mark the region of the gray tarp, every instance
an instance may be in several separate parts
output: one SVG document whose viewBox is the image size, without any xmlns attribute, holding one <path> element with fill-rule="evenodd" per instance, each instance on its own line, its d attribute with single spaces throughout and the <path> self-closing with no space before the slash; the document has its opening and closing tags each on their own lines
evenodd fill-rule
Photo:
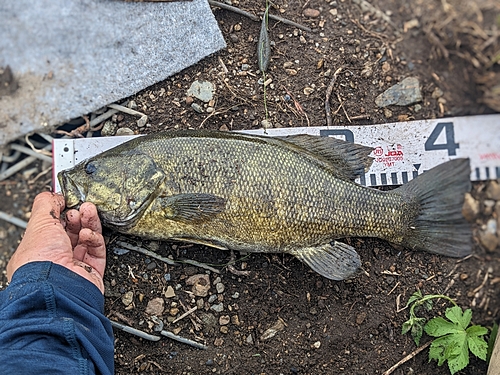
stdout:
<svg viewBox="0 0 500 375">
<path fill-rule="evenodd" d="M 164 3 L 139 3 L 105 0 L 0 0 L 0 69 L 9 65 L 19 86 L 15 92 L 0 97 L 0 146 L 17 137 L 34 130 L 43 130 L 92 111 L 135 93 L 174 74 L 226 46 L 212 12 L 206 0 Z"/>
</svg>

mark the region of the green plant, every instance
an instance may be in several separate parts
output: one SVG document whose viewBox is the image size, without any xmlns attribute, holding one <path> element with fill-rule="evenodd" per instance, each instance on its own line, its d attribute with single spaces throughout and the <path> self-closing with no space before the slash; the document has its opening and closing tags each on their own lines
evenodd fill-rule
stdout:
<svg viewBox="0 0 500 375">
<path fill-rule="evenodd" d="M 410 318 L 402 325 L 402 335 L 410 332 L 415 342 L 418 346 L 424 331 L 430 336 L 435 338 L 430 346 L 429 353 L 429 361 L 436 360 L 440 366 L 447 361 L 450 372 L 454 374 L 467 366 L 469 362 L 469 351 L 477 357 L 485 361 L 487 356 L 488 345 L 482 336 L 488 334 L 488 329 L 478 325 L 469 326 L 472 318 L 472 310 L 468 309 L 464 312 L 450 297 L 443 295 L 424 295 L 418 290 L 408 300 L 407 307 L 410 307 Z M 445 314 L 446 319 L 442 317 L 435 317 L 427 321 L 427 319 L 416 315 L 417 310 L 422 306 L 428 311 L 432 310 L 432 299 L 444 299 L 450 302 L 454 306 L 446 309 Z"/>
</svg>

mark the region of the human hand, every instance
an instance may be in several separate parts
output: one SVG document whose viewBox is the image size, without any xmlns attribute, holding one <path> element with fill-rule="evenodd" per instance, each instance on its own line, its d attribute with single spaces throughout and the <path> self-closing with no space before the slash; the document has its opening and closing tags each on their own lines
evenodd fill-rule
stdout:
<svg viewBox="0 0 500 375">
<path fill-rule="evenodd" d="M 50 261 L 67 268 L 93 283 L 104 293 L 103 277 L 106 261 L 106 252 L 104 239 L 102 235 L 102 229 L 96 208 L 92 203 L 83 203 L 79 211 L 74 209 L 67 212 L 65 221 L 61 220 L 60 215 L 65 206 L 64 197 L 59 194 L 45 192 L 36 196 L 33 204 L 32 213 L 23 239 L 7 265 L 7 278 L 9 282 L 17 269 L 27 263 L 37 261 Z"/>
</svg>

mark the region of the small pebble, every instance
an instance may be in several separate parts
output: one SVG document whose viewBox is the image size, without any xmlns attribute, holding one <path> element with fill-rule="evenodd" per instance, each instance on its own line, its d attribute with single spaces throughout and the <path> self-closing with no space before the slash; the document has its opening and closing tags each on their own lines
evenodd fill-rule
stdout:
<svg viewBox="0 0 500 375">
<path fill-rule="evenodd" d="M 238 326 L 242 323 L 240 323 L 238 315 L 235 315 L 231 316 L 231 323 L 237 326 Z"/>
<path fill-rule="evenodd" d="M 171 316 L 175 316 L 179 313 L 179 309 L 176 307 L 172 308 L 171 308 L 169 312 L 169 313 Z"/>
<path fill-rule="evenodd" d="M 146 115 L 142 116 L 141 117 L 141 118 L 136 122 L 138 127 L 144 127 L 146 124 L 148 119 Z"/>
<path fill-rule="evenodd" d="M 240 295 L 239 292 L 235 292 L 231 297 L 231 298 L 236 299 L 238 299 Z"/>
<path fill-rule="evenodd" d="M 210 296 L 208 300 L 209 303 L 212 303 L 216 301 L 217 300 L 217 296 L 218 295 L 214 294 Z"/>
<path fill-rule="evenodd" d="M 165 297 L 167 298 L 171 298 L 175 297 L 175 292 L 172 286 L 169 285 L 167 288 L 166 292 L 165 293 Z"/>
<path fill-rule="evenodd" d="M 145 312 L 149 315 L 160 316 L 163 314 L 164 308 L 164 302 L 163 298 L 159 297 L 153 299 L 148 302 Z"/>
<path fill-rule="evenodd" d="M 224 284 L 220 282 L 216 284 L 216 289 L 217 293 L 222 294 L 224 292 L 225 288 Z"/>
<path fill-rule="evenodd" d="M 133 130 L 127 127 L 122 127 L 124 128 L 119 128 L 116 132 L 116 136 L 133 135 L 135 134 Z"/>
<path fill-rule="evenodd" d="M 107 120 L 104 124 L 103 128 L 101 130 L 101 135 L 104 136 L 114 136 L 117 130 L 117 124 L 109 120 Z"/>
<path fill-rule="evenodd" d="M 196 103 L 192 103 L 191 106 L 195 112 L 196 111 L 198 113 L 203 113 L 203 109 L 200 105 Z"/>
<path fill-rule="evenodd" d="M 320 341 L 316 341 L 313 345 L 314 348 L 319 349 L 321 345 L 321 342 Z"/>
<path fill-rule="evenodd" d="M 155 269 L 157 265 L 156 262 L 153 261 L 151 262 L 148 264 L 147 264 L 146 268 L 147 270 L 151 270 Z"/>
<path fill-rule="evenodd" d="M 356 318 L 356 324 L 361 325 L 364 321 L 366 319 L 367 313 L 365 312 L 361 312 L 363 313 L 358 314 Z"/>
<path fill-rule="evenodd" d="M 308 8 L 307 8 L 303 10 L 303 15 L 306 17 L 315 18 L 319 17 L 320 13 L 320 11 L 316 9 Z"/>
<path fill-rule="evenodd" d="M 167 282 L 171 280 L 171 275 L 170 273 L 166 273 L 164 276 L 165 281 L 167 281 Z"/>
<path fill-rule="evenodd" d="M 220 312 L 219 313 L 223 311 L 223 303 L 221 302 L 222 303 L 212 305 L 210 308 L 212 310 L 216 312 Z"/>
<path fill-rule="evenodd" d="M 249 344 L 253 344 L 253 338 L 252 334 L 249 334 L 246 338 L 245 342 L 246 341 Z"/>
<path fill-rule="evenodd" d="M 469 222 L 473 222 L 479 213 L 480 208 L 480 204 L 479 201 L 475 200 L 470 193 L 466 193 L 465 195 L 463 209 L 462 207 L 462 212 L 464 216 Z"/>
<path fill-rule="evenodd" d="M 220 328 L 220 332 L 224 334 L 227 334 L 229 331 L 227 326 L 221 326 Z"/>
<path fill-rule="evenodd" d="M 133 301 L 134 294 L 133 291 L 128 291 L 123 295 L 121 299 L 122 303 L 126 306 L 129 306 Z"/>
<path fill-rule="evenodd" d="M 130 100 L 127 106 L 128 108 L 133 109 L 137 109 L 137 107 L 138 107 L 136 102 L 134 100 Z"/>
<path fill-rule="evenodd" d="M 230 317 L 227 315 L 222 315 L 224 316 L 220 316 L 219 321 L 219 325 L 223 326 L 229 324 L 230 322 Z"/>
<path fill-rule="evenodd" d="M 214 365 L 214 361 L 211 359 L 210 359 L 206 361 L 205 365 L 209 366 L 213 366 Z"/>
</svg>

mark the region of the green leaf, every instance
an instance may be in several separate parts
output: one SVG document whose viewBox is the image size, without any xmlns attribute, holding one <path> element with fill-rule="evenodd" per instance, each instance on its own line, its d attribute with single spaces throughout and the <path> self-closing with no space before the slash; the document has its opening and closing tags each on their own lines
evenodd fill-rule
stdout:
<svg viewBox="0 0 500 375">
<path fill-rule="evenodd" d="M 413 293 L 411 297 L 409 299 L 407 303 L 406 307 L 410 306 L 413 302 L 417 301 L 423 298 L 422 294 L 420 290 L 417 290 L 417 291 Z"/>
<path fill-rule="evenodd" d="M 488 342 L 488 345 L 487 360 L 489 363 L 491 356 L 493 350 L 497 335 L 498 331 L 498 324 L 496 323 L 495 322 L 492 328 Z"/>
<path fill-rule="evenodd" d="M 425 332 L 429 335 L 434 337 L 438 337 L 443 336 L 449 334 L 464 332 L 464 329 L 457 325 L 441 317 L 437 317 L 430 320 L 425 326 Z"/>
<path fill-rule="evenodd" d="M 410 318 L 410 319 L 404 322 L 402 326 L 402 330 L 401 334 L 403 335 L 409 332 L 413 325 L 413 319 Z"/>
<path fill-rule="evenodd" d="M 423 332 L 423 326 L 425 323 L 426 319 L 424 318 L 420 318 L 414 317 L 413 322 L 411 329 L 411 334 L 417 346 L 419 346 L 420 340 L 422 336 Z"/>
<path fill-rule="evenodd" d="M 450 372 L 453 374 L 467 366 L 469 359 L 468 355 L 467 338 L 465 331 L 461 333 L 455 333 L 440 337 L 434 340 L 431 345 L 429 352 L 429 361 L 433 360 L 433 359 L 438 361 L 438 366 L 441 366 L 446 361 L 448 361 L 448 367 L 450 368 Z"/>
<path fill-rule="evenodd" d="M 451 321 L 459 325 L 465 330 L 470 323 L 472 315 L 472 313 L 471 309 L 467 309 L 464 314 L 459 306 L 454 306 L 446 309 L 445 316 Z"/>
<path fill-rule="evenodd" d="M 430 300 L 426 300 L 423 304 L 424 308 L 428 311 L 431 311 L 433 307 L 433 303 L 432 300 L 428 299 Z"/>
<path fill-rule="evenodd" d="M 467 329 L 468 342 L 468 346 L 471 352 L 477 357 L 483 360 L 486 360 L 488 351 L 488 345 L 482 336 L 488 333 L 488 330 L 484 327 L 475 325 L 477 326 L 472 326 Z"/>
</svg>

